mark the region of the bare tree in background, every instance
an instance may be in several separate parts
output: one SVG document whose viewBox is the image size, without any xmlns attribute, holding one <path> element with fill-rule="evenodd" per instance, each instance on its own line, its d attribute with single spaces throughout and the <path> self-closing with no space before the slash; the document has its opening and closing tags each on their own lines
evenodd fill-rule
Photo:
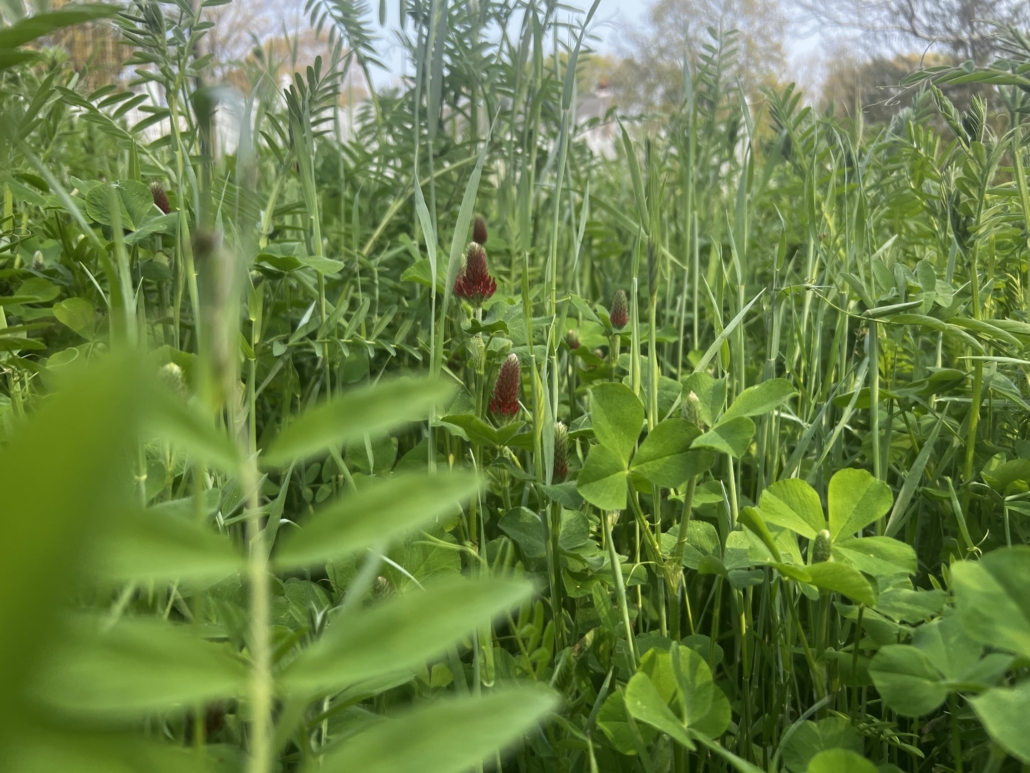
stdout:
<svg viewBox="0 0 1030 773">
<path fill-rule="evenodd" d="M 867 59 L 845 50 L 828 62 L 827 70 L 821 91 L 821 101 L 824 107 L 832 104 L 838 117 L 855 117 L 855 111 L 861 111 L 863 119 L 867 124 L 886 124 L 902 109 L 911 105 L 916 93 L 913 89 L 905 90 L 899 84 L 910 74 L 922 68 L 948 64 L 945 56 L 931 53 L 924 55 L 913 53 Z M 968 104 L 973 92 L 969 88 L 948 90 L 953 99 L 957 98 L 964 109 Z"/>
<path fill-rule="evenodd" d="M 653 109 L 675 107 L 682 98 L 684 56 L 693 64 L 703 48 L 713 40 L 707 30 L 711 27 L 738 30 L 738 47 L 736 73 L 747 92 L 774 80 L 785 67 L 784 42 L 787 19 L 778 0 L 658 0 L 651 6 L 645 26 L 628 30 L 625 42 L 627 56 L 612 78 L 617 103 L 624 108 Z"/>
<path fill-rule="evenodd" d="M 901 52 L 909 52 L 915 47 L 924 48 L 933 43 L 939 44 L 938 52 L 948 54 L 960 61 L 971 60 L 979 64 L 985 64 L 998 50 L 996 35 L 999 23 L 1024 28 L 1030 26 L 1030 2 L 1026 0 L 792 0 L 795 6 L 819 27 L 831 27 L 846 33 L 859 33 L 871 44 L 886 44 Z"/>
<path fill-rule="evenodd" d="M 264 3 L 237 1 L 205 9 L 205 18 L 213 23 L 205 38 L 206 50 L 212 54 L 216 64 L 216 68 L 220 70 L 242 61 L 249 55 L 256 42 L 262 40 L 276 31 L 275 18 Z"/>
</svg>

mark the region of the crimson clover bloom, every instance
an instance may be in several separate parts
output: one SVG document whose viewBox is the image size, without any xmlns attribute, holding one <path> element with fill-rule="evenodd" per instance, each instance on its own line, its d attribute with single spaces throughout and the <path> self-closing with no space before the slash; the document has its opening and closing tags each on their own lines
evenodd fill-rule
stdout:
<svg viewBox="0 0 1030 773">
<path fill-rule="evenodd" d="M 489 405 L 490 412 L 506 421 L 518 414 L 521 382 L 521 371 L 519 359 L 516 354 L 512 353 L 507 356 L 501 367 Z"/>
<path fill-rule="evenodd" d="M 490 276 L 487 264 L 485 250 L 478 242 L 470 242 L 467 248 L 465 264 L 457 276 L 454 287 L 454 293 L 460 297 L 479 307 L 495 293 L 497 288 L 495 280 Z"/>
<path fill-rule="evenodd" d="M 610 311 L 610 321 L 613 328 L 618 331 L 623 329 L 628 324 L 628 300 L 624 290 L 618 289 L 614 295 Z"/>
</svg>

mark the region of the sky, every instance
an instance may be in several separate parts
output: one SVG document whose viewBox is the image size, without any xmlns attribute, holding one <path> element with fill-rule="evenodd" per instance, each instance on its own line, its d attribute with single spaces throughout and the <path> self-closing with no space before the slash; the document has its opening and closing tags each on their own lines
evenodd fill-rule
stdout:
<svg viewBox="0 0 1030 773">
<path fill-rule="evenodd" d="M 591 24 L 591 31 L 601 39 L 594 46 L 601 53 L 618 53 L 619 31 L 630 25 L 640 25 L 645 19 L 649 4 L 648 0 L 602 0 Z M 396 29 L 398 20 L 398 2 L 388 0 L 386 29 L 378 30 L 382 35 L 379 49 L 380 57 L 387 69 L 372 72 L 373 80 L 377 88 L 391 85 L 402 74 L 404 66 L 403 50 L 396 43 L 392 30 Z M 588 10 L 592 0 L 562 0 L 563 5 L 578 9 L 580 18 Z M 573 11 L 564 11 L 566 17 L 573 16 Z"/>
<path fill-rule="evenodd" d="M 647 0 L 601 0 L 591 24 L 591 33 L 599 39 L 592 45 L 599 53 L 619 55 L 626 30 L 633 26 L 642 26 L 646 20 L 647 12 L 651 2 Z M 387 14 L 386 27 L 380 29 L 376 20 L 375 28 L 381 39 L 377 48 L 381 59 L 386 66 L 386 70 L 373 70 L 372 79 L 377 89 L 393 85 L 405 70 L 404 52 L 396 42 L 394 32 L 398 22 L 398 3 L 394 0 L 387 0 Z M 817 33 L 806 37 L 791 34 L 788 44 L 788 73 L 783 74 L 789 79 L 806 80 L 811 73 L 813 59 L 818 57 L 821 42 Z M 562 0 L 563 5 L 577 9 L 580 17 L 588 10 L 592 0 Z M 572 16 L 573 11 L 563 11 L 566 17 Z M 370 3 L 377 8 L 379 3 Z"/>
</svg>

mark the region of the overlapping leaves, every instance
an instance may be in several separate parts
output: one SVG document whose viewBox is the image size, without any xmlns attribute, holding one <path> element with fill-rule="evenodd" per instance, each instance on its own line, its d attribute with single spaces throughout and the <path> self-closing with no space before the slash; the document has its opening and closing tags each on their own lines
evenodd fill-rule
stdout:
<svg viewBox="0 0 1030 773">
<path fill-rule="evenodd" d="M 763 532 L 764 522 L 787 529 L 814 542 L 821 532 L 828 534 L 832 561 L 812 562 L 803 567 L 781 563 L 777 564 L 781 573 L 798 581 L 843 594 L 863 604 L 874 606 L 878 597 L 877 587 L 866 576 L 887 576 L 915 573 L 917 567 L 914 550 L 905 543 L 886 537 L 853 537 L 857 533 L 886 515 L 893 501 L 890 488 L 864 470 L 846 469 L 837 472 L 830 480 L 828 498 L 828 516 L 824 514 L 818 493 L 805 481 L 792 478 L 775 482 L 763 492 L 754 518 L 743 518 L 744 523 L 768 543 L 770 538 Z"/>
<path fill-rule="evenodd" d="M 115 727 L 153 712 L 181 713 L 201 702 L 245 697 L 250 679 L 248 657 L 227 644 L 204 639 L 194 627 L 149 617 L 106 618 L 77 614 L 53 615 L 60 645 L 40 654 L 36 638 L 52 629 L 43 612 L 57 610 L 57 588 L 75 566 L 84 566 L 93 582 L 206 582 L 240 572 L 244 560 L 223 537 L 198 520 L 186 520 L 173 508 L 141 509 L 120 496 L 128 449 L 139 431 L 175 445 L 196 458 L 218 461 L 227 469 L 239 470 L 244 463 L 216 429 L 136 363 L 108 362 L 75 381 L 31 419 L 5 451 L 1 486 L 7 506 L 33 515 L 20 520 L 33 528 L 9 533 L 3 549 L 5 620 L 35 634 L 6 639 L 0 672 L 8 709 L 25 704 L 42 708 L 62 722 L 92 722 Z M 456 580 L 333 617 L 324 634 L 299 654 L 281 676 L 280 692 L 305 696 L 409 674 L 497 615 L 533 594 L 530 583 L 510 580 Z M 397 770 L 417 756 L 429 771 L 455 771 L 473 763 L 529 727 L 554 705 L 550 693 L 525 689 L 426 707 L 366 730 L 326 756 L 324 770 L 361 762 L 362 770 Z M 275 554 L 278 566 L 299 568 L 362 552 L 454 510 L 479 488 L 476 476 L 456 474 L 432 477 L 425 473 L 381 480 L 324 507 Z M 294 422 L 273 445 L 272 458 L 287 464 L 325 448 L 415 419 L 446 391 L 414 380 L 342 396 Z M 16 714 L 4 717 L 3 727 L 17 732 L 16 752 L 27 764 L 76 757 L 103 769 L 115 769 L 126 747 L 65 731 L 35 729 Z M 195 770 L 193 755 L 154 742 L 136 750 L 151 770 Z M 456 718 L 477 743 L 440 745 Z M 54 449 L 60 449 L 61 465 L 52 467 Z M 44 486 L 36 478 L 43 469 L 49 477 Z M 87 524 L 97 538 L 82 539 Z"/>
<path fill-rule="evenodd" d="M 710 451 L 691 447 L 700 434 L 696 427 L 682 419 L 670 418 L 656 425 L 637 449 L 637 442 L 644 423 L 644 407 L 638 397 L 624 384 L 610 383 L 596 386 L 592 391 L 592 427 L 599 444 L 592 447 L 578 479 L 578 489 L 585 499 L 600 508 L 612 510 L 625 508 L 632 475 L 636 475 L 651 484 L 663 487 L 676 487 L 709 468 L 715 461 Z"/>
</svg>

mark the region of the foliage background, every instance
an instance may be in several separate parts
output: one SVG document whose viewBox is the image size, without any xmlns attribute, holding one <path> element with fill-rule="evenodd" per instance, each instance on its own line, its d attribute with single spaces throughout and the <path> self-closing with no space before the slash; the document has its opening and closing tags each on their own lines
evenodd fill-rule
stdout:
<svg viewBox="0 0 1030 773">
<path fill-rule="evenodd" d="M 0 761 L 6 770 L 677 770 L 1018 770 L 1030 760 L 1023 723 L 1030 700 L 1027 391 L 1028 298 L 1027 39 L 1018 27 L 998 28 L 984 57 L 935 59 L 902 81 L 904 107 L 866 120 L 812 107 L 761 69 L 777 56 L 776 22 L 744 8 L 740 31 L 690 28 L 691 48 L 676 41 L 686 6 L 658 7 L 654 22 L 671 37 L 625 64 L 658 77 L 617 113 L 578 121 L 592 11 L 570 23 L 549 4 L 405 2 L 402 39 L 416 74 L 395 90 L 370 89 L 379 42 L 372 8 L 343 0 L 310 0 L 311 33 L 259 36 L 252 49 L 204 48 L 232 26 L 232 6 L 135 0 L 124 8 L 76 4 L 32 13 L 8 0 L 0 33 L 0 365 L 0 477 L 5 535 L 0 563 Z M 482 236 L 494 289 L 482 300 L 455 291 L 473 234 Z M 230 149 L 218 129 L 220 112 L 241 126 Z M 595 130 L 611 137 L 605 153 L 590 149 Z"/>
</svg>

